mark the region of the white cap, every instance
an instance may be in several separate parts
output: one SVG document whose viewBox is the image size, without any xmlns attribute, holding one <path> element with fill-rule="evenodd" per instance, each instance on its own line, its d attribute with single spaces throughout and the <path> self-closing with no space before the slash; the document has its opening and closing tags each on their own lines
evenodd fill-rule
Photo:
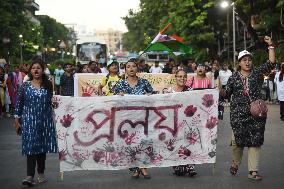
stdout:
<svg viewBox="0 0 284 189">
<path fill-rule="evenodd" d="M 244 56 L 248 56 L 252 57 L 252 55 L 249 51 L 245 50 L 241 51 L 238 55 L 238 61 L 240 61 Z"/>
</svg>

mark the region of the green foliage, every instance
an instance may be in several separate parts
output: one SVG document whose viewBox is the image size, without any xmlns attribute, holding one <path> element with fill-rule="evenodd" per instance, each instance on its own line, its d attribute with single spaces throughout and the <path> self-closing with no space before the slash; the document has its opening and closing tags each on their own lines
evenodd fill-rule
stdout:
<svg viewBox="0 0 284 189">
<path fill-rule="evenodd" d="M 137 12 L 130 10 L 128 15 L 123 18 L 129 31 L 123 35 L 123 46 L 132 51 L 140 51 L 146 48 L 154 37 L 157 35 L 158 31 L 171 22 L 172 26 L 168 30 L 166 34 L 170 35 L 175 33 L 185 39 L 185 44 L 192 46 L 194 50 L 193 58 L 197 60 L 203 60 L 217 57 L 218 43 L 218 38 L 221 45 L 221 49 L 224 48 L 224 40 L 223 36 L 227 36 L 227 23 L 226 14 L 229 13 L 230 43 L 230 57 L 232 57 L 232 7 L 222 10 L 219 6 L 220 1 L 208 0 L 140 0 L 140 7 Z M 234 0 L 237 14 L 237 25 L 236 46 L 238 51 L 243 50 L 243 27 L 246 27 L 248 31 L 248 36 L 251 36 L 254 46 L 248 50 L 252 51 L 256 50 L 255 54 L 257 62 L 261 62 L 264 58 L 262 54 L 267 49 L 262 39 L 264 35 L 273 34 L 273 39 L 276 44 L 284 42 L 284 30 L 280 22 L 280 10 L 284 8 L 284 0 L 257 0 Z M 251 20 L 252 16 L 256 16 L 256 25 L 252 29 Z M 277 54 L 282 61 L 283 48 L 279 48 Z M 227 57 L 227 52 L 223 52 L 223 58 Z M 245 24 L 243 25 L 240 20 Z M 209 54 L 207 49 L 209 49 Z"/>
<path fill-rule="evenodd" d="M 129 50 L 138 52 L 146 48 L 160 30 L 170 22 L 172 25 L 165 34 L 177 34 L 185 39 L 187 45 L 197 46 L 200 48 L 206 48 L 210 44 L 215 43 L 214 34 L 210 26 L 207 25 L 208 10 L 214 6 L 214 1 L 210 0 L 200 0 L 196 1 L 192 0 L 170 0 L 172 1 L 158 0 L 154 1 L 150 0 L 140 0 L 140 10 L 136 12 L 130 10 L 128 15 L 123 18 L 128 29 L 128 32 L 123 35 L 123 45 Z"/>
<path fill-rule="evenodd" d="M 44 45 L 50 47 L 56 47 L 59 45 L 59 41 L 57 40 L 64 40 L 66 43 L 66 41 L 68 37 L 69 31 L 63 24 L 59 23 L 54 19 L 46 15 L 42 15 L 38 16 L 38 18 L 41 23 L 41 25 L 43 28 L 43 33 Z"/>
<path fill-rule="evenodd" d="M 29 20 L 24 16 L 25 6 L 25 5 L 24 1 L 20 0 L 1 0 L 0 3 L 0 29 L 1 27 L 0 34 L 0 55 L 3 54 L 1 55 L 7 56 L 8 51 L 9 49 L 10 54 L 14 54 L 19 53 L 19 46 L 20 42 L 19 35 L 21 34 L 28 29 Z M 2 43 L 3 38 L 9 38 L 11 42 L 7 43 Z"/>
</svg>

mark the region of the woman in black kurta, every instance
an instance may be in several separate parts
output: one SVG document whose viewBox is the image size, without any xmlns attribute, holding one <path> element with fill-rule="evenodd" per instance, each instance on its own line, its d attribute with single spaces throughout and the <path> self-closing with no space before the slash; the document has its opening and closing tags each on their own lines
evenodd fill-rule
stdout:
<svg viewBox="0 0 284 189">
<path fill-rule="evenodd" d="M 258 172 L 258 166 L 260 147 L 264 141 L 264 135 L 266 118 L 253 118 L 250 112 L 250 97 L 252 101 L 262 98 L 260 93 L 264 75 L 270 72 L 274 65 L 275 61 L 275 56 L 273 44 L 270 37 L 266 36 L 264 41 L 268 44 L 269 54 L 269 60 L 258 68 L 253 68 L 252 63 L 252 55 L 247 51 L 240 52 L 238 58 L 239 64 L 239 68 L 229 79 L 225 90 L 222 95 L 226 94 L 232 98 L 230 109 L 230 121 L 233 132 L 232 147 L 233 145 L 233 163 L 230 169 L 231 174 L 236 175 L 242 156 L 243 148 L 248 146 L 249 150 L 248 158 L 249 178 L 256 180 L 260 180 L 262 179 Z"/>
</svg>

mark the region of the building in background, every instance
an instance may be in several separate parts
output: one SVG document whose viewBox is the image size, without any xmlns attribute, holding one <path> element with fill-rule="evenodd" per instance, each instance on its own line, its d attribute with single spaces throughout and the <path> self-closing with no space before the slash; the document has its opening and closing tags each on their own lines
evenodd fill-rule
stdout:
<svg viewBox="0 0 284 189">
<path fill-rule="evenodd" d="M 110 54 L 113 54 L 120 49 L 121 39 L 122 41 L 122 34 L 124 33 L 118 30 L 110 29 L 106 30 L 96 30 L 94 31 L 94 35 L 98 38 L 100 38 L 104 40 L 108 46 Z"/>
<path fill-rule="evenodd" d="M 27 17 L 31 20 L 30 21 L 37 25 L 40 25 L 40 21 L 36 18 L 35 13 L 37 11 L 39 11 L 39 5 L 33 0 L 26 0 L 27 11 L 26 12 Z"/>
</svg>

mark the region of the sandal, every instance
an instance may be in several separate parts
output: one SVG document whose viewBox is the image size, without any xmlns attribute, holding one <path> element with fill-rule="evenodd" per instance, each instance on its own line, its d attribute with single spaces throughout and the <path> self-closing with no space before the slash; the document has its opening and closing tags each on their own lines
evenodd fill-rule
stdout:
<svg viewBox="0 0 284 189">
<path fill-rule="evenodd" d="M 140 169 L 135 167 L 136 168 L 130 168 L 129 170 L 134 173 L 133 174 L 131 177 L 134 179 L 138 179 L 140 174 Z"/>
<path fill-rule="evenodd" d="M 237 165 L 234 163 L 233 163 L 230 168 L 230 171 L 231 175 L 236 175 L 238 171 L 238 165 Z"/>
<path fill-rule="evenodd" d="M 151 177 L 147 172 L 143 172 L 142 170 L 146 171 L 146 169 L 144 168 L 139 170 L 141 171 L 140 172 L 142 176 L 146 179 L 151 179 Z M 147 173 L 147 174 L 146 175 L 146 173 Z"/>
<path fill-rule="evenodd" d="M 250 179 L 254 180 L 258 180 L 258 181 L 262 180 L 262 178 L 258 173 L 257 171 L 250 171 L 248 177 Z M 256 174 L 253 174 L 254 173 Z"/>
</svg>

